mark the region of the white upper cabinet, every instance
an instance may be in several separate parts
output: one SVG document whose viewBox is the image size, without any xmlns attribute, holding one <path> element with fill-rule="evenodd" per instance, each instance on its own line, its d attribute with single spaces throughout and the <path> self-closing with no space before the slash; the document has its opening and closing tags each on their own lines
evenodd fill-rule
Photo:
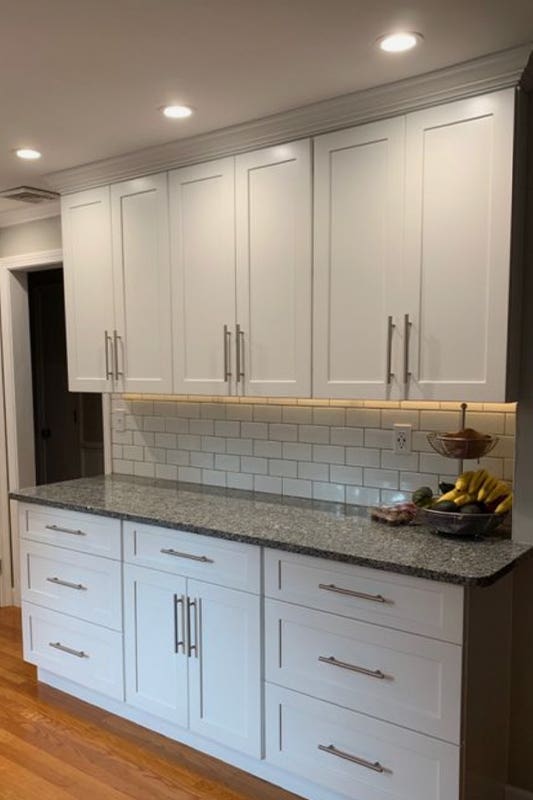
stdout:
<svg viewBox="0 0 533 800">
<path fill-rule="evenodd" d="M 111 187 L 113 248 L 113 269 L 116 324 L 113 335 L 115 391 L 172 393 L 171 315 L 167 173 L 157 175 L 117 184 Z"/>
<path fill-rule="evenodd" d="M 263 396 L 309 396 L 311 392 L 311 167 L 310 140 L 303 140 L 239 156 L 236 161 L 237 298 L 237 360 L 235 372 L 238 393 Z"/>
<path fill-rule="evenodd" d="M 100 392 L 111 391 L 113 370 L 112 357 L 112 339 L 114 324 L 110 211 L 110 195 L 109 186 L 62 197 L 61 204 L 68 359 L 69 390 L 76 392 Z"/>
<path fill-rule="evenodd" d="M 233 362 L 235 323 L 235 226 L 234 159 L 228 158 L 170 172 L 170 227 L 173 309 L 174 392 L 178 393 L 207 394 L 229 394 L 231 386 Z"/>
<path fill-rule="evenodd" d="M 410 399 L 491 401 L 504 401 L 506 396 L 507 342 L 509 298 L 514 116 L 514 91 L 510 89 L 425 110 L 407 116 L 406 150 L 405 309 L 411 323 L 406 349 L 408 377 L 407 395 Z"/>
<path fill-rule="evenodd" d="M 397 332 L 401 308 L 397 298 L 401 280 L 403 232 L 404 118 L 381 121 L 318 137 L 315 141 L 315 208 L 313 382 L 313 396 L 323 397 L 380 399 L 399 397 L 398 375 L 394 374 L 397 361 Z"/>
</svg>

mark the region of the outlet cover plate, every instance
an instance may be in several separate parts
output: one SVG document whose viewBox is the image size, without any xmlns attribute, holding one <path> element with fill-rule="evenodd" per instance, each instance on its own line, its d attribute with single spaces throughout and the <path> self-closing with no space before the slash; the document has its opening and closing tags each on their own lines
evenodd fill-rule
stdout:
<svg viewBox="0 0 533 800">
<path fill-rule="evenodd" d="M 393 425 L 393 452 L 398 455 L 409 455 L 412 451 L 412 424 L 402 424 L 398 423 Z"/>
</svg>

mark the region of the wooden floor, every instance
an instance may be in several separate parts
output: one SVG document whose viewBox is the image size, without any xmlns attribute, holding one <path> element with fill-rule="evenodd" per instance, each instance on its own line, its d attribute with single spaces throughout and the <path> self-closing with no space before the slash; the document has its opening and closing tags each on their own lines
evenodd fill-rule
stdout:
<svg viewBox="0 0 533 800">
<path fill-rule="evenodd" d="M 20 615 L 16 608 L 0 608 L 0 800 L 123 800 L 130 798 L 142 800 L 298 800 L 295 796 L 202 754 L 38 683 L 34 667 L 23 662 L 21 652 Z"/>
</svg>

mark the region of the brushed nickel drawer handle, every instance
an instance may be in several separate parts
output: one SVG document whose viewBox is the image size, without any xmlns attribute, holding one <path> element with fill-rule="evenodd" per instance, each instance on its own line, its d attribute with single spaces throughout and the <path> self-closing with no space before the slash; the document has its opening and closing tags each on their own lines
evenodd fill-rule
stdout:
<svg viewBox="0 0 533 800">
<path fill-rule="evenodd" d="M 391 385 L 394 374 L 392 371 L 392 349 L 393 333 L 395 326 L 392 316 L 388 316 L 387 329 L 387 347 L 386 370 L 386 381 L 387 385 Z"/>
<path fill-rule="evenodd" d="M 122 342 L 122 337 L 119 335 L 117 330 L 114 330 L 113 333 L 114 353 L 115 365 L 115 379 L 118 381 L 120 377 L 124 375 L 123 371 L 119 371 L 119 341 Z"/>
<path fill-rule="evenodd" d="M 333 584 L 319 584 L 320 589 L 343 595 L 366 600 L 383 604 L 394 604 L 394 601 L 386 598 L 380 594 L 375 595 L 339 587 Z"/>
<path fill-rule="evenodd" d="M 410 321 L 409 314 L 404 314 L 404 368 L 403 381 L 406 386 L 408 384 L 411 377 L 411 373 L 409 367 L 409 357 L 410 335 L 412 326 L 412 322 Z"/>
<path fill-rule="evenodd" d="M 319 744 L 317 749 L 353 763 L 379 773 L 391 773 L 392 771 L 384 767 L 378 762 L 371 762 L 365 759 L 353 755 L 338 749 L 333 745 L 331 744 L 327 746 Z"/>
<path fill-rule="evenodd" d="M 113 377 L 113 368 L 109 366 L 110 362 L 109 355 L 109 350 L 108 346 L 109 342 L 112 342 L 112 337 L 109 335 L 107 330 L 104 331 L 105 341 L 105 360 L 106 380 Z"/>
<path fill-rule="evenodd" d="M 244 380 L 245 376 L 244 365 L 244 332 L 241 328 L 240 324 L 236 324 L 236 382 L 238 383 Z"/>
<path fill-rule="evenodd" d="M 179 596 L 174 593 L 174 629 L 175 651 L 176 655 L 180 652 L 185 653 L 185 625 L 184 614 L 185 598 L 183 595 Z M 179 630 L 180 624 L 180 618 L 181 620 L 181 626 L 183 633 L 181 636 Z"/>
<path fill-rule="evenodd" d="M 319 656 L 318 659 L 320 662 L 330 664 L 330 665 L 344 669 L 382 680 L 388 677 L 380 670 L 372 670 L 345 662 L 338 660 L 333 656 L 327 657 L 323 656 Z"/>
<path fill-rule="evenodd" d="M 61 644 L 60 642 L 50 642 L 49 646 L 60 651 L 79 658 L 89 658 L 88 654 L 81 650 L 76 650 Z"/>
<path fill-rule="evenodd" d="M 78 530 L 61 527 L 54 524 L 50 525 L 46 525 L 45 528 L 50 531 L 59 532 L 80 536 L 86 536 L 87 534 L 83 531 L 78 529 Z"/>
<path fill-rule="evenodd" d="M 187 653 L 188 657 L 192 656 L 194 651 L 194 655 L 197 659 L 199 654 L 198 631 L 198 603 L 197 599 L 191 600 L 187 597 L 187 634 L 188 644 Z M 194 614 L 193 618 L 194 624 L 194 639 L 193 637 L 191 623 L 191 608 L 194 609 Z"/>
<path fill-rule="evenodd" d="M 71 582 L 63 580 L 57 577 L 48 577 L 45 581 L 58 585 L 63 586 L 77 590 L 81 590 L 84 591 L 88 588 L 82 584 L 78 583 L 78 584 Z"/>
<path fill-rule="evenodd" d="M 232 375 L 231 368 L 230 360 L 231 346 L 231 331 L 229 330 L 227 325 L 224 325 L 223 349 L 224 359 L 224 381 L 228 383 Z"/>
<path fill-rule="evenodd" d="M 163 554 L 170 555 L 176 557 L 197 561 L 204 563 L 214 563 L 213 559 L 211 559 L 205 556 L 199 556 L 178 551 L 171 548 L 164 548 L 159 551 Z"/>
</svg>

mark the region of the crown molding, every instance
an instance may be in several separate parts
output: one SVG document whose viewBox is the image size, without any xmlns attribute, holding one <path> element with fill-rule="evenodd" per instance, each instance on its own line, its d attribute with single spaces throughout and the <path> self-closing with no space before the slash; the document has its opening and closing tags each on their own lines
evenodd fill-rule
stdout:
<svg viewBox="0 0 533 800">
<path fill-rule="evenodd" d="M 0 268 L 6 268 L 12 270 L 46 266 L 63 262 L 63 249 L 54 249 L 41 251 L 37 251 L 20 255 L 7 256 L 0 259 Z"/>
<path fill-rule="evenodd" d="M 52 201 L 45 201 L 42 206 L 39 204 L 28 206 L 18 209 L 18 208 L 0 212 L 0 228 L 2 228 L 57 216 L 60 215 L 60 200 L 54 200 Z"/>
<path fill-rule="evenodd" d="M 452 100 L 507 88 L 518 85 L 533 45 L 523 45 L 516 48 L 495 53 L 418 76 L 318 102 L 252 121 L 68 169 L 54 172 L 45 176 L 50 187 L 63 194 L 248 151 L 408 112 Z"/>
</svg>

